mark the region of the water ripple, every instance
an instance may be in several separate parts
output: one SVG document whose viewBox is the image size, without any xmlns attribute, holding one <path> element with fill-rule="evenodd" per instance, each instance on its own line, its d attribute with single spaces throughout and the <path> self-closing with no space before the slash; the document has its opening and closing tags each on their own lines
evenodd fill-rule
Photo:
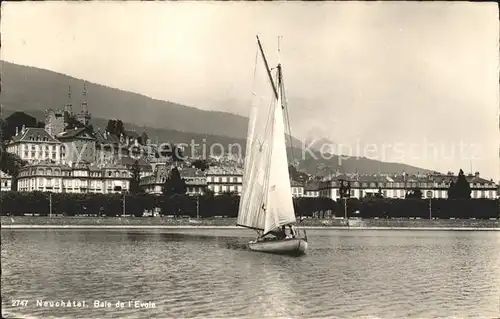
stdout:
<svg viewBox="0 0 500 319">
<path fill-rule="evenodd" d="M 250 231 L 243 234 L 237 230 L 208 229 L 204 230 L 78 230 L 2 230 L 2 269 L 1 288 L 4 317 L 49 318 L 71 317 L 76 318 L 235 318 L 494 318 L 500 315 L 500 236 L 499 232 L 351 231 L 307 231 L 311 241 L 308 255 L 296 258 L 255 253 L 248 250 L 246 244 L 253 235 Z M 53 300 L 85 300 L 89 306 L 85 309 L 36 307 L 36 299 Z M 156 308 L 114 307 L 116 301 L 135 301 L 154 302 Z M 114 305 L 110 308 L 93 308 L 93 300 L 108 301 Z M 11 299 L 28 299 L 28 307 L 12 307 Z"/>
</svg>

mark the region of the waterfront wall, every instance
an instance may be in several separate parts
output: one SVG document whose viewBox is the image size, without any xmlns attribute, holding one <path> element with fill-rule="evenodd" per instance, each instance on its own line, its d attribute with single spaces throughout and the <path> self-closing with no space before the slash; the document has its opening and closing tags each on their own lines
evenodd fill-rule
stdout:
<svg viewBox="0 0 500 319">
<path fill-rule="evenodd" d="M 233 218 L 237 216 L 239 205 L 239 196 L 226 194 L 219 196 L 212 196 L 208 194 L 198 197 L 179 195 L 169 197 L 148 195 L 110 194 L 76 194 L 64 193 L 52 194 L 37 192 L 2 192 L 0 198 L 0 215 L 6 216 L 23 216 L 27 213 L 37 214 L 41 216 L 60 214 L 67 216 L 87 215 L 91 214 L 111 217 L 120 216 L 124 214 L 142 216 L 145 211 L 158 211 L 163 215 L 167 215 L 212 218 L 219 216 Z M 499 218 L 499 200 L 480 199 L 458 200 L 437 199 L 433 200 L 417 199 L 391 199 L 383 198 L 377 199 L 365 198 L 347 200 L 347 215 L 351 217 L 388 219 L 417 217 L 422 219 L 437 218 L 442 219 L 455 218 L 468 219 L 473 218 L 482 219 Z M 305 217 L 329 217 L 333 214 L 342 218 L 345 214 L 345 207 L 343 202 L 336 202 L 328 198 L 313 198 L 301 197 L 294 199 L 295 212 L 298 218 Z"/>
<path fill-rule="evenodd" d="M 235 226 L 236 222 L 236 218 L 205 218 L 201 219 L 185 218 L 152 217 L 148 218 L 128 217 L 77 217 L 57 216 L 53 217 L 29 216 L 2 216 L 0 220 L 2 226 L 19 225 L 66 225 L 89 226 L 187 226 L 191 227 L 200 226 L 218 226 L 222 227 Z M 433 220 L 415 219 L 357 219 L 349 221 L 352 227 L 395 228 L 498 228 L 500 231 L 500 220 L 496 219 L 488 220 L 460 219 Z M 308 218 L 299 223 L 299 225 L 311 227 L 345 227 L 345 222 L 341 219 L 330 219 Z"/>
</svg>

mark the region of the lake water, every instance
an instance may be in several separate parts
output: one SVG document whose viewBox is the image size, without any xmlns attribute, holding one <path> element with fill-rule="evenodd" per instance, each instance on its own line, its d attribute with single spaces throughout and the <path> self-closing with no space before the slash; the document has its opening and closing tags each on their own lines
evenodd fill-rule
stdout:
<svg viewBox="0 0 500 319">
<path fill-rule="evenodd" d="M 245 243 L 254 236 L 250 230 L 218 229 L 149 229 L 145 230 L 57 229 L 1 230 L 1 277 L 2 311 L 5 317 L 52 318 L 239 318 L 444 318 L 500 318 L 500 231 L 446 231 L 308 230 L 310 250 L 306 256 L 290 257 L 252 252 L 245 249 Z M 85 307 L 52 307 L 49 303 L 37 306 L 37 301 L 85 302 Z M 111 303 L 109 308 L 94 308 L 94 300 Z M 136 308 L 135 301 L 142 302 L 150 308 Z M 14 300 L 22 300 L 14 306 Z"/>
</svg>

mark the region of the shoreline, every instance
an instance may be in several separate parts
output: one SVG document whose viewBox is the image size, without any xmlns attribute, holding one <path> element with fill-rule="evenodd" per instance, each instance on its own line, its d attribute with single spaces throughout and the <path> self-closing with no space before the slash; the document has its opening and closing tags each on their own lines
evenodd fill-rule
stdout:
<svg viewBox="0 0 500 319">
<path fill-rule="evenodd" d="M 61 216 L 46 217 L 42 216 L 0 216 L 0 229 L 235 229 L 242 229 L 243 227 L 236 226 L 236 218 L 204 218 L 200 219 L 192 218 L 150 217 L 101 217 L 79 216 L 75 217 Z M 328 219 L 310 218 L 296 224 L 302 229 L 333 230 L 412 230 L 427 231 L 438 230 L 461 231 L 500 231 L 500 220 L 450 219 L 431 219 L 349 219 L 349 226 L 345 225 L 344 219 Z"/>
<path fill-rule="evenodd" d="M 21 224 L 17 225 L 1 225 L 0 229 L 235 229 L 244 229 L 243 227 L 233 226 L 213 226 L 201 225 L 197 226 L 193 225 L 24 225 Z M 404 230 L 427 231 L 500 231 L 500 228 L 480 227 L 379 227 L 375 226 L 371 227 L 359 226 L 354 226 L 350 227 L 344 226 L 298 226 L 302 229 L 319 230 L 343 230 L 347 231 L 364 230 Z"/>
</svg>

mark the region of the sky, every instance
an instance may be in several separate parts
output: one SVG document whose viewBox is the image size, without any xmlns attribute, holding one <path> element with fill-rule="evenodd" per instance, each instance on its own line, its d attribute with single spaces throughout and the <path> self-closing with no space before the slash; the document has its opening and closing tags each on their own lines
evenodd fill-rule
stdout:
<svg viewBox="0 0 500 319">
<path fill-rule="evenodd" d="M 442 171 L 479 171 L 482 176 L 499 180 L 500 176 L 499 145 L 499 39 L 498 8 L 496 3 L 443 2 L 187 2 L 2 2 L 2 45 L 0 54 L 1 60 L 52 70 L 97 83 L 207 110 L 218 110 L 249 116 L 256 51 L 255 35 L 259 34 L 271 65 L 277 65 L 278 39 L 280 35 L 280 56 L 283 67 L 293 134 L 302 139 L 325 138 L 334 143 L 324 149 L 349 155 L 359 155 L 390 162 L 399 162 Z"/>
</svg>

